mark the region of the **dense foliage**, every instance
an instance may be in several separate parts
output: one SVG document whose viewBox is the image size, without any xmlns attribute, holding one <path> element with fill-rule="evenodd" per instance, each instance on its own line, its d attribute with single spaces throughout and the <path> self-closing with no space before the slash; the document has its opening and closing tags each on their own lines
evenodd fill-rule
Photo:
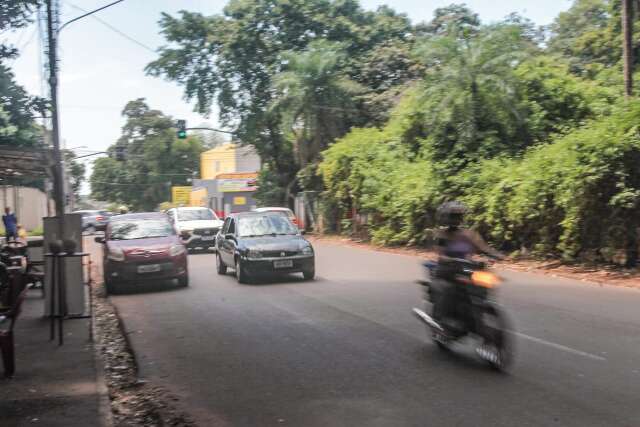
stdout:
<svg viewBox="0 0 640 427">
<path fill-rule="evenodd" d="M 204 113 L 217 101 L 224 123 L 237 126 L 242 142 L 256 146 L 266 163 L 260 178 L 259 198 L 270 203 L 286 203 L 297 191 L 322 191 L 321 211 L 326 229 L 344 231 L 364 228 L 375 242 L 391 244 L 428 244 L 436 226 L 434 211 L 443 200 L 462 199 L 470 206 L 469 222 L 504 250 L 619 262 L 631 261 L 637 252 L 638 205 L 640 194 L 637 129 L 640 107 L 636 100 L 623 100 L 620 0 L 577 0 L 547 28 L 539 28 L 522 16 L 512 13 L 501 22 L 486 26 L 463 4 L 436 9 L 432 21 L 417 26 L 387 7 L 366 13 L 355 0 L 231 0 L 222 14 L 210 17 L 185 12 L 179 17 L 163 16 L 161 23 L 169 45 L 161 50 L 160 58 L 149 66 L 149 72 L 179 82 Z"/>
<path fill-rule="evenodd" d="M 197 174 L 199 167 L 199 154 L 204 151 L 200 138 L 193 136 L 183 140 L 177 139 L 173 119 L 156 110 L 150 109 L 143 98 L 128 102 L 122 113 L 126 120 L 122 130 L 122 135 L 117 142 L 107 150 L 113 155 L 96 160 L 91 178 L 92 198 L 126 205 L 135 210 L 153 210 L 162 202 L 170 200 L 171 186 L 189 185 L 191 178 Z M 115 154 L 116 146 L 123 148 L 126 157 L 124 161 L 117 160 Z"/>
</svg>

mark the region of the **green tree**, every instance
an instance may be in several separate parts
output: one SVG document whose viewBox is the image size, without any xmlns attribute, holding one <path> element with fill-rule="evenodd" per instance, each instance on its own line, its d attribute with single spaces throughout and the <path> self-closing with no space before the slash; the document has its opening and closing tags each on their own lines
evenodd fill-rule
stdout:
<svg viewBox="0 0 640 427">
<path fill-rule="evenodd" d="M 24 27 L 31 22 L 31 16 L 40 3 L 40 0 L 3 0 L 0 4 L 0 34 L 10 30 Z M 14 57 L 19 53 L 15 47 L 0 42 L 0 60 L 8 58 Z"/>
<path fill-rule="evenodd" d="M 46 101 L 40 98 L 30 96 L 23 87 L 16 83 L 12 71 L 0 62 L 0 95 L 2 102 L 0 105 L 0 144 L 5 144 L 17 146 L 34 146 L 42 143 L 42 128 L 36 124 L 34 117 L 44 115 L 47 110 L 47 105 Z"/>
<path fill-rule="evenodd" d="M 199 138 L 191 136 L 184 140 L 177 139 L 173 126 L 174 120 L 157 110 L 150 109 L 143 98 L 128 102 L 123 111 L 126 120 L 121 137 L 107 150 L 113 154 L 116 146 L 124 147 L 126 155 L 126 161 L 118 161 L 111 157 L 98 159 L 95 163 L 90 182 L 94 199 L 125 204 L 136 210 L 153 210 L 162 202 L 170 199 L 170 186 L 175 185 L 188 185 L 192 177 L 197 174 L 199 166 L 199 155 L 204 149 Z"/>
<path fill-rule="evenodd" d="M 344 134 L 349 126 L 349 118 L 355 116 L 356 111 L 353 97 L 360 90 L 359 85 L 342 74 L 340 64 L 345 58 L 339 45 L 322 41 L 311 43 L 303 52 L 285 52 L 282 57 L 287 66 L 286 70 L 274 76 L 273 88 L 275 93 L 271 109 L 281 116 L 284 135 L 292 141 L 298 164 L 302 169 L 317 160 L 319 153 L 323 150 L 336 138 Z"/>
<path fill-rule="evenodd" d="M 186 97 L 195 101 L 198 111 L 210 114 L 212 103 L 217 102 L 222 123 L 237 127 L 239 137 L 244 143 L 253 145 L 271 171 L 272 183 L 286 188 L 298 173 L 291 142 L 284 134 L 280 116 L 269 108 L 273 102 L 274 77 L 286 69 L 282 54 L 289 51 L 303 51 L 312 42 L 319 39 L 344 43 L 346 58 L 343 65 L 346 75 L 359 82 L 359 60 L 379 45 L 395 41 L 408 41 L 412 39 L 413 28 L 406 16 L 398 14 L 388 7 L 382 7 L 374 12 L 364 11 L 356 0 L 231 0 L 225 7 L 222 14 L 209 17 L 184 11 L 177 18 L 164 13 L 160 22 L 169 45 L 160 50 L 160 57 L 146 68 L 150 74 L 178 82 L 184 87 Z"/>
<path fill-rule="evenodd" d="M 431 37 L 419 45 L 416 52 L 424 60 L 427 71 L 412 117 L 414 124 L 408 131 L 407 140 L 413 145 L 421 139 L 435 161 L 448 160 L 444 166 L 453 173 L 466 165 L 470 159 L 489 157 L 506 152 L 515 153 L 531 143 L 532 139 L 527 130 L 525 119 L 520 107 L 514 70 L 525 57 L 530 46 L 522 36 L 520 27 L 512 25 L 497 25 L 480 28 L 475 35 L 461 37 L 459 33 Z"/>
</svg>

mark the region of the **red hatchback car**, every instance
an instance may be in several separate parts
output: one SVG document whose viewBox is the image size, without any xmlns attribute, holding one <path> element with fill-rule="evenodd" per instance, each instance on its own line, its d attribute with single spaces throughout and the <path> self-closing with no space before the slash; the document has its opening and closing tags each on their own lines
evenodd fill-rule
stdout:
<svg viewBox="0 0 640 427">
<path fill-rule="evenodd" d="M 158 280 L 177 279 L 180 286 L 188 286 L 188 279 L 187 252 L 184 244 L 166 215 L 162 213 L 134 213 L 114 216 L 110 218 L 104 237 L 96 237 L 96 241 L 104 244 L 103 254 L 104 280 L 108 293 L 113 293 L 120 287 L 137 282 L 152 280 Z"/>
</svg>

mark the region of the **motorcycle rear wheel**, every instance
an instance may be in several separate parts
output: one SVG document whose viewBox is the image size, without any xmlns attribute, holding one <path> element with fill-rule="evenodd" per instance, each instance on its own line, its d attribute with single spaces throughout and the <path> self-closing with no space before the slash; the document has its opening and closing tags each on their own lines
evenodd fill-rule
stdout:
<svg viewBox="0 0 640 427">
<path fill-rule="evenodd" d="M 503 312 L 494 306 L 490 306 L 483 316 L 483 332 L 481 335 L 484 341 L 482 346 L 478 350 L 478 354 L 494 369 L 501 371 L 506 371 L 511 365 L 513 361 L 513 343 L 509 333 L 509 322 Z"/>
</svg>

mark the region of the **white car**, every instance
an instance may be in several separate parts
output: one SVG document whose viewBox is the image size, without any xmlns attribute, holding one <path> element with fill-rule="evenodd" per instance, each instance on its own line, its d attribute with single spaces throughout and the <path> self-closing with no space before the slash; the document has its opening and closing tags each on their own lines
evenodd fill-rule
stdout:
<svg viewBox="0 0 640 427">
<path fill-rule="evenodd" d="M 223 223 L 211 209 L 204 207 L 179 207 L 170 209 L 166 212 L 189 250 L 198 249 L 215 249 L 215 237 Z"/>
</svg>

